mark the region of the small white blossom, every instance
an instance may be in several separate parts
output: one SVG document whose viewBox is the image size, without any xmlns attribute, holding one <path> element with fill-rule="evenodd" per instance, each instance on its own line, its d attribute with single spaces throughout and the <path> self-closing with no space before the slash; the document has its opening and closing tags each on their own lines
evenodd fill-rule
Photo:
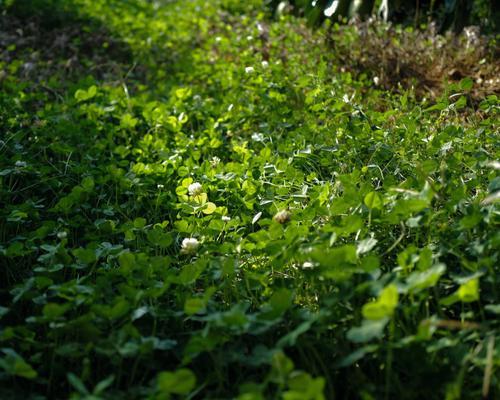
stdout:
<svg viewBox="0 0 500 400">
<path fill-rule="evenodd" d="M 268 61 L 263 60 L 261 64 L 263 68 L 267 68 L 269 65 Z"/>
<path fill-rule="evenodd" d="M 303 269 L 310 269 L 314 267 L 314 264 L 311 262 L 307 261 L 303 263 L 302 266 Z"/>
<path fill-rule="evenodd" d="M 35 67 L 35 64 L 30 62 L 25 62 L 27 63 L 23 64 L 23 69 L 28 72 L 32 71 Z"/>
<path fill-rule="evenodd" d="M 212 158 L 210 162 L 212 168 L 214 168 L 218 166 L 221 160 L 219 157 L 216 156 L 212 157 Z"/>
<path fill-rule="evenodd" d="M 57 233 L 57 237 L 62 240 L 67 238 L 67 232 L 65 231 L 61 231 Z"/>
<path fill-rule="evenodd" d="M 380 78 L 377 76 L 376 75 L 373 79 L 374 84 L 377 86 L 380 84 Z"/>
<path fill-rule="evenodd" d="M 188 191 L 190 196 L 196 196 L 201 194 L 202 192 L 203 194 L 203 188 L 201 184 L 197 182 L 194 182 L 188 186 Z"/>
<path fill-rule="evenodd" d="M 282 210 L 275 214 L 275 215 L 273 218 L 275 221 L 281 224 L 285 224 L 290 221 L 291 217 L 291 213 L 286 210 Z"/>
<path fill-rule="evenodd" d="M 500 162 L 498 161 L 491 161 L 487 163 L 487 166 L 491 168 L 496 170 L 500 170 Z"/>
<path fill-rule="evenodd" d="M 228 216 L 225 215 L 221 217 L 222 221 L 227 222 L 228 222 L 232 219 Z"/>
<path fill-rule="evenodd" d="M 221 42 L 222 38 L 219 36 L 218 35 L 215 39 L 216 42 Z"/>
<path fill-rule="evenodd" d="M 280 16 L 282 15 L 285 10 L 287 6 L 287 2 L 283 1 L 281 1 L 278 5 L 276 9 L 276 14 Z"/>
<path fill-rule="evenodd" d="M 325 9 L 324 11 L 324 15 L 327 17 L 331 17 L 335 12 L 336 11 L 339 4 L 339 2 L 337 1 L 333 1 L 330 6 Z"/>
<path fill-rule="evenodd" d="M 27 165 L 27 163 L 23 161 L 18 160 L 18 161 L 15 162 L 15 166 L 21 168 L 26 167 Z"/>
<path fill-rule="evenodd" d="M 249 74 L 254 72 L 254 68 L 250 66 L 249 67 L 245 67 L 245 73 Z"/>
<path fill-rule="evenodd" d="M 253 41 L 253 36 L 249 35 L 248 35 L 246 39 L 249 41 Z"/>
<path fill-rule="evenodd" d="M 263 142 L 264 140 L 264 135 L 261 133 L 253 133 L 251 137 L 253 141 L 259 142 Z"/>
<path fill-rule="evenodd" d="M 158 184 L 157 187 L 159 189 L 163 189 L 164 187 L 164 185 L 162 184 Z"/>
<path fill-rule="evenodd" d="M 199 246 L 199 241 L 195 238 L 184 238 L 182 242 L 181 248 L 181 252 L 185 254 L 190 254 L 195 253 Z"/>
</svg>

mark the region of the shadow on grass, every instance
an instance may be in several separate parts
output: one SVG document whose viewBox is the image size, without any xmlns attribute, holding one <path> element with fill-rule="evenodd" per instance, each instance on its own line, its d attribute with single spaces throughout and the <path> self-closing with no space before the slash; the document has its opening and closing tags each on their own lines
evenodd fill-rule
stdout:
<svg viewBox="0 0 500 400">
<path fill-rule="evenodd" d="M 63 91 L 67 85 L 89 75 L 96 80 L 108 82 L 118 80 L 125 76 L 131 67 L 133 58 L 131 48 L 118 36 L 110 32 L 102 22 L 84 15 L 72 1 L 66 0 L 14 0 L 0 8 L 0 86 L 8 77 L 28 82 L 31 89 L 41 85 L 53 91 Z M 137 80 L 140 73 L 136 70 Z"/>
</svg>

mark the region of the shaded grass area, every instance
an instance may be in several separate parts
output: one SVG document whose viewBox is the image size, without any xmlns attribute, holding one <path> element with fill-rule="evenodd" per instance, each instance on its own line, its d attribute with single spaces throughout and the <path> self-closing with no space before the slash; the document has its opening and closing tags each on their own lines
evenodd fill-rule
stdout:
<svg viewBox="0 0 500 400">
<path fill-rule="evenodd" d="M 353 26 L 337 34 L 338 53 L 326 51 L 330 37 L 309 31 L 297 18 L 270 21 L 261 2 L 217 1 L 212 2 L 84 1 L 33 2 L 37 7 L 4 12 L 0 41 L 6 45 L 1 61 L 0 128 L 6 134 L 0 143 L 1 242 L 1 394 L 8 398 L 224 398 L 254 399 L 475 398 L 498 394 L 498 215 L 498 100 L 467 79 L 423 102 L 420 93 L 405 89 L 407 76 L 395 91 L 382 90 L 392 81 L 394 55 L 384 67 L 375 57 L 343 64 L 342 57 L 360 58 Z M 380 73 L 379 67 L 388 74 L 377 87 L 367 73 Z M 46 4 L 57 19 L 49 24 L 38 6 Z M 193 252 L 183 245 L 185 239 L 196 239 Z M 194 194 L 192 184 L 199 183 L 201 192 Z"/>
<path fill-rule="evenodd" d="M 126 75 L 129 70 L 120 70 L 132 64 L 133 56 L 128 46 L 118 36 L 113 36 L 103 24 L 94 19 L 90 19 L 81 14 L 77 8 L 68 8 L 68 4 L 61 2 L 42 2 L 34 4 L 27 2 L 15 2 L 3 12 L 1 18 L 0 42 L 2 47 L 1 60 L 3 65 L 2 76 L 4 80 L 10 75 L 31 83 L 31 89 L 38 89 L 37 85 L 45 85 L 47 90 L 68 89 L 64 85 L 74 83 L 89 76 L 104 82 L 110 82 Z"/>
</svg>

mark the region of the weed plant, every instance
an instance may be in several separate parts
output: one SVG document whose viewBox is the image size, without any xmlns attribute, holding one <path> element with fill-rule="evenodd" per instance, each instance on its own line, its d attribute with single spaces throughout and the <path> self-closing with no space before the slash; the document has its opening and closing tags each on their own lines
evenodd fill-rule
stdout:
<svg viewBox="0 0 500 400">
<path fill-rule="evenodd" d="M 374 84 L 370 72 L 354 74 L 325 43 L 324 31 L 311 32 L 300 19 L 284 16 L 273 22 L 261 1 L 216 0 L 206 1 L 63 0 L 39 4 L 31 14 L 21 13 L 24 1 L 3 3 L 0 36 L 0 399 L 302 399 L 471 399 L 500 397 L 499 201 L 500 197 L 498 99 L 493 92 L 470 101 L 477 82 L 469 77 L 445 86 L 435 97 L 425 99 L 402 87 L 395 92 Z M 42 23 L 48 13 L 60 22 L 47 25 Z"/>
</svg>

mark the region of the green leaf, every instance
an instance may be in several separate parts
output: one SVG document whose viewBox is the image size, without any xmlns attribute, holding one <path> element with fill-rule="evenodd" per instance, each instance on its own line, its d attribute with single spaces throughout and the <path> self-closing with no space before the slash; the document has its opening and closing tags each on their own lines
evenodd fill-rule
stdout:
<svg viewBox="0 0 500 400">
<path fill-rule="evenodd" d="M 139 217 L 134 219 L 133 224 L 134 228 L 139 229 L 141 229 L 145 227 L 147 222 L 145 218 Z"/>
<path fill-rule="evenodd" d="M 340 268 L 344 266 L 349 264 L 354 265 L 357 261 L 357 248 L 353 245 L 344 245 L 339 247 L 331 249 L 318 248 L 311 252 L 311 256 L 313 260 L 321 264 L 321 266 L 328 268 Z"/>
<path fill-rule="evenodd" d="M 169 233 L 163 232 L 162 228 L 156 227 L 151 230 L 147 232 L 147 237 L 149 241 L 153 244 L 162 248 L 166 248 L 170 246 L 173 242 L 173 238 L 171 234 Z"/>
<path fill-rule="evenodd" d="M 97 88 L 95 85 L 91 85 L 87 90 L 82 89 L 78 89 L 75 93 L 75 99 L 79 102 L 85 101 L 94 98 L 97 93 Z"/>
<path fill-rule="evenodd" d="M 389 317 L 376 320 L 364 320 L 360 327 L 354 327 L 350 329 L 347 333 L 347 338 L 351 341 L 357 343 L 362 343 L 370 341 L 382 337 L 385 327 L 389 321 Z"/>
<path fill-rule="evenodd" d="M 261 318 L 270 320 L 278 318 L 292 305 L 293 296 L 293 292 L 285 288 L 281 288 L 274 292 L 270 299 L 268 303 L 263 306 L 263 313 L 258 317 Z"/>
<path fill-rule="evenodd" d="M 13 371 L 14 375 L 29 379 L 33 379 L 37 377 L 38 376 L 37 371 L 34 370 L 31 365 L 24 361 L 24 360 L 20 358 L 15 360 Z"/>
<path fill-rule="evenodd" d="M 8 348 L 1 349 L 7 355 L 3 358 L 0 358 L 0 366 L 10 375 L 22 377 L 28 379 L 33 379 L 38 376 L 37 371 L 33 369 L 31 365 L 26 362 L 23 358 L 12 349 Z"/>
<path fill-rule="evenodd" d="M 419 258 L 417 265 L 417 268 L 422 271 L 430 268 L 432 264 L 433 256 L 432 250 L 427 247 L 426 247 L 420 251 Z"/>
<path fill-rule="evenodd" d="M 194 263 L 184 266 L 178 277 L 180 283 L 186 285 L 194 282 L 201 274 L 204 269 L 205 269 L 206 265 L 205 261 L 200 259 Z"/>
<path fill-rule="evenodd" d="M 83 101 L 86 100 L 87 96 L 87 92 L 86 91 L 82 89 L 78 89 L 75 93 L 74 98 L 79 101 Z"/>
<path fill-rule="evenodd" d="M 185 301 L 184 306 L 184 312 L 188 315 L 193 315 L 205 309 L 206 305 L 206 300 L 203 298 L 190 298 Z"/>
<path fill-rule="evenodd" d="M 290 390 L 284 393 L 283 398 L 285 400 L 290 400 L 295 399 L 299 400 L 308 399 L 322 399 L 325 382 L 324 378 L 320 377 L 316 378 L 312 378 L 310 374 L 302 371 L 295 371 L 289 375 L 288 384 Z"/>
<path fill-rule="evenodd" d="M 382 199 L 378 193 L 374 192 L 370 192 L 365 196 L 364 200 L 364 204 L 370 209 L 381 209 L 383 204 Z"/>
<path fill-rule="evenodd" d="M 130 114 L 126 113 L 128 114 L 125 114 L 121 117 L 120 126 L 126 129 L 131 129 L 135 127 L 139 121 Z"/>
<path fill-rule="evenodd" d="M 440 278 L 446 270 L 445 264 L 436 264 L 436 265 L 424 271 L 420 272 L 415 272 L 410 275 L 407 280 L 408 288 L 412 293 L 417 293 L 427 288 L 435 286 Z"/>
<path fill-rule="evenodd" d="M 83 383 L 81 379 L 74 374 L 70 372 L 67 374 L 67 378 L 71 385 L 82 395 L 88 395 L 90 394 L 84 383 Z"/>
<path fill-rule="evenodd" d="M 9 312 L 9 308 L 1 306 L 0 307 L 0 319 L 4 316 Z"/>
<path fill-rule="evenodd" d="M 222 318 L 222 323 L 229 327 L 238 328 L 242 328 L 246 326 L 249 322 L 249 318 L 245 313 L 245 308 L 240 304 L 236 304 L 229 310 L 223 313 Z"/>
<path fill-rule="evenodd" d="M 467 105 L 467 101 L 465 97 L 466 96 L 460 96 L 458 100 L 453 104 L 456 110 L 462 109 L 463 108 Z"/>
<path fill-rule="evenodd" d="M 77 248 L 79 249 L 74 249 L 72 252 L 79 261 L 84 264 L 93 264 L 97 259 L 96 255 L 94 250 L 90 249 Z"/>
<path fill-rule="evenodd" d="M 204 214 L 211 214 L 216 210 L 216 206 L 215 204 L 211 202 L 207 202 L 205 205 L 205 208 L 202 210 Z"/>
<path fill-rule="evenodd" d="M 361 267 L 364 271 L 368 272 L 372 272 L 380 267 L 380 260 L 377 256 L 373 255 L 369 255 L 364 257 L 361 261 Z"/>
<path fill-rule="evenodd" d="M 110 310 L 107 314 L 107 316 L 111 319 L 118 319 L 125 315 L 129 311 L 130 307 L 130 306 L 129 302 L 125 299 L 119 299 Z"/>
<path fill-rule="evenodd" d="M 43 314 L 47 319 L 52 320 L 56 319 L 61 316 L 68 310 L 69 306 L 68 304 L 63 304 L 63 305 L 55 303 L 47 303 L 43 308 Z"/>
<path fill-rule="evenodd" d="M 293 296 L 293 292 L 288 289 L 284 288 L 280 288 L 280 289 L 274 292 L 269 301 L 269 303 L 274 311 L 281 314 L 289 308 L 292 304 Z"/>
<path fill-rule="evenodd" d="M 358 256 L 366 253 L 372 250 L 376 245 L 378 241 L 374 238 L 370 237 L 372 238 L 367 238 L 358 242 L 357 247 L 357 254 Z"/>
<path fill-rule="evenodd" d="M 95 395 L 99 395 L 112 385 L 115 379 L 115 375 L 111 375 L 106 378 L 102 380 L 94 387 L 93 394 Z"/>
<path fill-rule="evenodd" d="M 500 315 L 500 304 L 490 304 L 485 306 L 485 310 L 493 314 Z"/>
<path fill-rule="evenodd" d="M 183 368 L 173 372 L 162 372 L 158 374 L 158 387 L 160 392 L 166 394 L 174 394 L 185 395 L 192 391 L 196 384 L 196 377 L 192 371 L 185 368 Z"/>
<path fill-rule="evenodd" d="M 279 340 L 276 346 L 279 348 L 288 347 L 293 347 L 296 343 L 300 335 L 301 335 L 309 330 L 314 322 L 313 318 L 305 321 L 300 324 L 295 328 L 284 336 Z"/>
<path fill-rule="evenodd" d="M 455 293 L 440 300 L 440 303 L 446 306 L 449 306 L 459 301 L 460 300 L 456 292 Z"/>
<path fill-rule="evenodd" d="M 473 302 L 479 300 L 479 279 L 475 278 L 468 281 L 460 286 L 457 292 L 458 298 L 463 302 Z"/>
<path fill-rule="evenodd" d="M 82 181 L 80 185 L 84 190 L 86 192 L 91 192 L 94 190 L 95 184 L 93 177 L 87 176 Z"/>
<path fill-rule="evenodd" d="M 397 288 L 393 283 L 382 290 L 377 300 L 373 302 L 365 304 L 362 309 L 362 313 L 365 318 L 371 320 L 377 320 L 387 318 L 392 316 L 396 307 L 398 303 L 399 296 Z"/>
<path fill-rule="evenodd" d="M 121 268 L 122 268 L 127 272 L 129 272 L 133 270 L 136 264 L 136 258 L 134 254 L 129 252 L 123 252 L 118 258 L 118 260 Z"/>
<path fill-rule="evenodd" d="M 460 81 L 459 85 L 461 89 L 462 90 L 466 91 L 470 91 L 472 88 L 474 83 L 472 78 L 468 77 L 465 78 L 464 78 Z"/>
<path fill-rule="evenodd" d="M 288 375 L 292 372 L 294 368 L 294 364 L 292 360 L 288 357 L 287 357 L 283 351 L 279 350 L 273 354 L 271 362 L 271 372 L 270 377 L 273 382 L 284 382 Z"/>
<path fill-rule="evenodd" d="M 435 111 L 441 111 L 447 108 L 448 104 L 445 102 L 439 102 L 434 105 L 425 109 L 424 108 L 424 112 Z"/>
<path fill-rule="evenodd" d="M 366 355 L 375 351 L 378 349 L 378 345 L 367 345 L 362 347 L 351 353 L 342 359 L 337 363 L 337 367 L 341 367 L 340 368 L 349 366 L 355 363 L 361 359 Z M 356 329 L 360 329 L 358 328 L 353 328 Z"/>
</svg>

